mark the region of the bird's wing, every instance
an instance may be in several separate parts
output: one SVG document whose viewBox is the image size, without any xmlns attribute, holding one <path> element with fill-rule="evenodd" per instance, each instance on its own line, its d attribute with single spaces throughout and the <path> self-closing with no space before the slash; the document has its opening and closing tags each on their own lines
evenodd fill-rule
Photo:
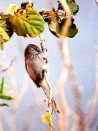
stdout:
<svg viewBox="0 0 98 131">
<path fill-rule="evenodd" d="M 31 63 L 27 63 L 25 64 L 26 68 L 26 69 L 30 77 L 37 86 L 38 87 L 40 87 L 39 82 L 38 73 L 37 76 L 35 72 L 32 68 L 32 64 Z"/>
</svg>

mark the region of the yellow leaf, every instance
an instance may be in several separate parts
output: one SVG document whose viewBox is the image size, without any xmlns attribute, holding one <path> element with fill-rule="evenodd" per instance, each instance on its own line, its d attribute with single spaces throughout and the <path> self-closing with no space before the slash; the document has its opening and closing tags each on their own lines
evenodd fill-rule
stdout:
<svg viewBox="0 0 98 131">
<path fill-rule="evenodd" d="M 59 106 L 57 104 L 55 107 L 55 111 L 59 113 Z"/>
<path fill-rule="evenodd" d="M 50 113 L 46 113 L 48 114 L 43 115 L 41 119 L 43 123 L 44 122 L 47 122 L 52 125 L 52 115 Z"/>
<path fill-rule="evenodd" d="M 9 14 L 13 12 L 18 12 L 16 11 L 20 8 L 14 4 L 10 4 L 7 10 L 8 15 Z"/>
<path fill-rule="evenodd" d="M 2 36 L 3 40 L 7 41 L 8 39 L 9 41 L 9 36 L 8 35 L 2 27 L 0 27 L 0 36 Z M 0 38 L 0 40 L 1 40 L 1 39 Z"/>
</svg>

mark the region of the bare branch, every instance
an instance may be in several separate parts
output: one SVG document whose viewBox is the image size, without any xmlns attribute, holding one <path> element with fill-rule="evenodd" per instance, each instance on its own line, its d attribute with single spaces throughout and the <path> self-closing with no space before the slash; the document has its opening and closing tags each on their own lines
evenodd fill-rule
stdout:
<svg viewBox="0 0 98 131">
<path fill-rule="evenodd" d="M 62 60 L 64 65 L 64 69 L 63 70 L 60 78 L 58 82 L 58 93 L 60 101 L 61 107 L 61 111 L 58 121 L 58 130 L 63 131 L 65 131 L 67 129 L 68 125 L 68 121 L 70 113 L 70 109 L 65 99 L 65 95 L 64 91 L 65 93 L 64 87 L 65 89 L 65 83 L 69 72 L 70 62 L 69 53 L 67 45 L 67 39 L 66 37 L 62 37 L 61 36 L 59 43 L 59 47 L 61 55 Z M 66 36 L 66 35 L 68 31 L 68 29 L 71 23 L 71 13 L 69 8 L 66 2 L 67 1 L 59 0 L 63 7 L 65 11 L 66 13 L 67 11 L 68 16 L 66 21 L 62 29 L 62 36 L 64 33 L 64 36 Z"/>
<path fill-rule="evenodd" d="M 9 70 L 9 67 L 10 69 L 12 65 L 16 59 L 16 57 L 14 57 L 10 62 L 10 64 L 5 68 L 0 71 L 0 73 L 3 72 L 7 72 L 5 71 Z"/>
<path fill-rule="evenodd" d="M 75 131 L 73 130 L 78 131 L 85 131 L 86 125 L 86 118 L 84 112 L 82 110 L 81 105 L 80 101 L 81 103 L 81 87 L 79 86 L 75 76 L 75 73 L 73 68 L 72 65 L 70 67 L 69 76 L 72 89 L 74 97 L 75 109 L 75 113 L 77 116 L 76 118 L 74 115 L 73 119 L 74 119 L 73 125 L 71 129 L 71 131 Z"/>
<path fill-rule="evenodd" d="M 91 123 L 94 118 L 96 109 L 96 106 L 98 102 L 98 48 L 96 48 L 96 53 L 95 51 L 96 55 L 96 84 L 95 93 L 90 102 L 89 107 L 90 111 L 89 109 L 87 120 L 86 120 L 89 127 Z M 90 129 L 87 130 L 90 131 Z"/>
</svg>

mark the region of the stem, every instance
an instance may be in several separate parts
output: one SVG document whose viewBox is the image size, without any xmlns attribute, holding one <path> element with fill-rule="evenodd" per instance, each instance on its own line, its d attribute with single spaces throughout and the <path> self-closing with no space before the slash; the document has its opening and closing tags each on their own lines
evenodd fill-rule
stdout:
<svg viewBox="0 0 98 131">
<path fill-rule="evenodd" d="M 42 58 L 43 56 L 44 65 L 43 69 L 44 73 L 43 71 L 44 76 L 43 76 L 48 86 L 47 85 L 49 93 L 47 94 L 45 93 L 47 97 L 48 101 L 48 111 L 51 115 L 52 109 L 52 89 L 49 83 L 48 77 L 47 73 L 48 74 L 47 70 L 48 66 L 48 62 L 46 53 L 47 51 L 47 49 L 45 47 L 45 41 L 41 35 L 39 36 L 41 41 L 40 46 L 41 44 L 41 49 L 43 53 L 42 56 L 43 54 Z M 52 124 L 51 126 L 52 122 L 52 119 L 51 121 L 51 125 L 50 123 L 49 125 L 50 131 L 54 131 L 53 130 Z M 44 90 L 43 88 L 44 92 L 46 92 L 45 89 Z"/>
<path fill-rule="evenodd" d="M 58 82 L 58 93 L 60 101 L 61 107 L 61 111 L 58 121 L 58 130 L 63 131 L 67 130 L 68 126 L 68 122 L 70 110 L 68 109 L 70 109 L 66 101 L 65 96 L 65 91 L 64 89 L 66 80 L 69 72 L 70 66 L 71 60 L 70 62 L 69 52 L 67 44 L 67 38 L 65 37 L 61 37 L 59 43 L 59 48 L 61 55 L 62 60 L 64 65 L 64 68 L 61 74 L 60 78 Z M 64 9 L 67 14 L 67 18 L 65 23 L 63 27 L 62 28 L 62 35 L 66 36 L 66 35 L 68 31 L 68 29 L 71 23 L 71 13 L 69 7 L 66 2 L 65 0 L 59 0 L 62 5 Z"/>
<path fill-rule="evenodd" d="M 48 72 L 47 71 L 48 67 L 48 63 L 47 56 L 46 54 L 47 50 L 44 45 L 45 45 L 45 41 L 41 35 L 40 36 L 41 43 L 40 46 L 41 44 L 41 49 L 43 53 L 44 69 L 44 76 L 49 88 L 50 94 L 49 99 L 48 97 L 49 101 L 48 104 L 49 112 L 51 112 L 50 109 L 51 105 L 52 107 L 51 103 L 52 93 L 52 89 L 49 83 L 48 76 Z"/>
</svg>

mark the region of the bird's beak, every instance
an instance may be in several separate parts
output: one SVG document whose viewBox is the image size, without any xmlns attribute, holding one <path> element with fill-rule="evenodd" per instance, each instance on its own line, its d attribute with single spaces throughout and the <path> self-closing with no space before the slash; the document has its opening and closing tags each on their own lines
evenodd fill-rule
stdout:
<svg viewBox="0 0 98 131">
<path fill-rule="evenodd" d="M 40 51 L 39 53 L 41 56 L 42 52 L 42 51 Z"/>
</svg>

